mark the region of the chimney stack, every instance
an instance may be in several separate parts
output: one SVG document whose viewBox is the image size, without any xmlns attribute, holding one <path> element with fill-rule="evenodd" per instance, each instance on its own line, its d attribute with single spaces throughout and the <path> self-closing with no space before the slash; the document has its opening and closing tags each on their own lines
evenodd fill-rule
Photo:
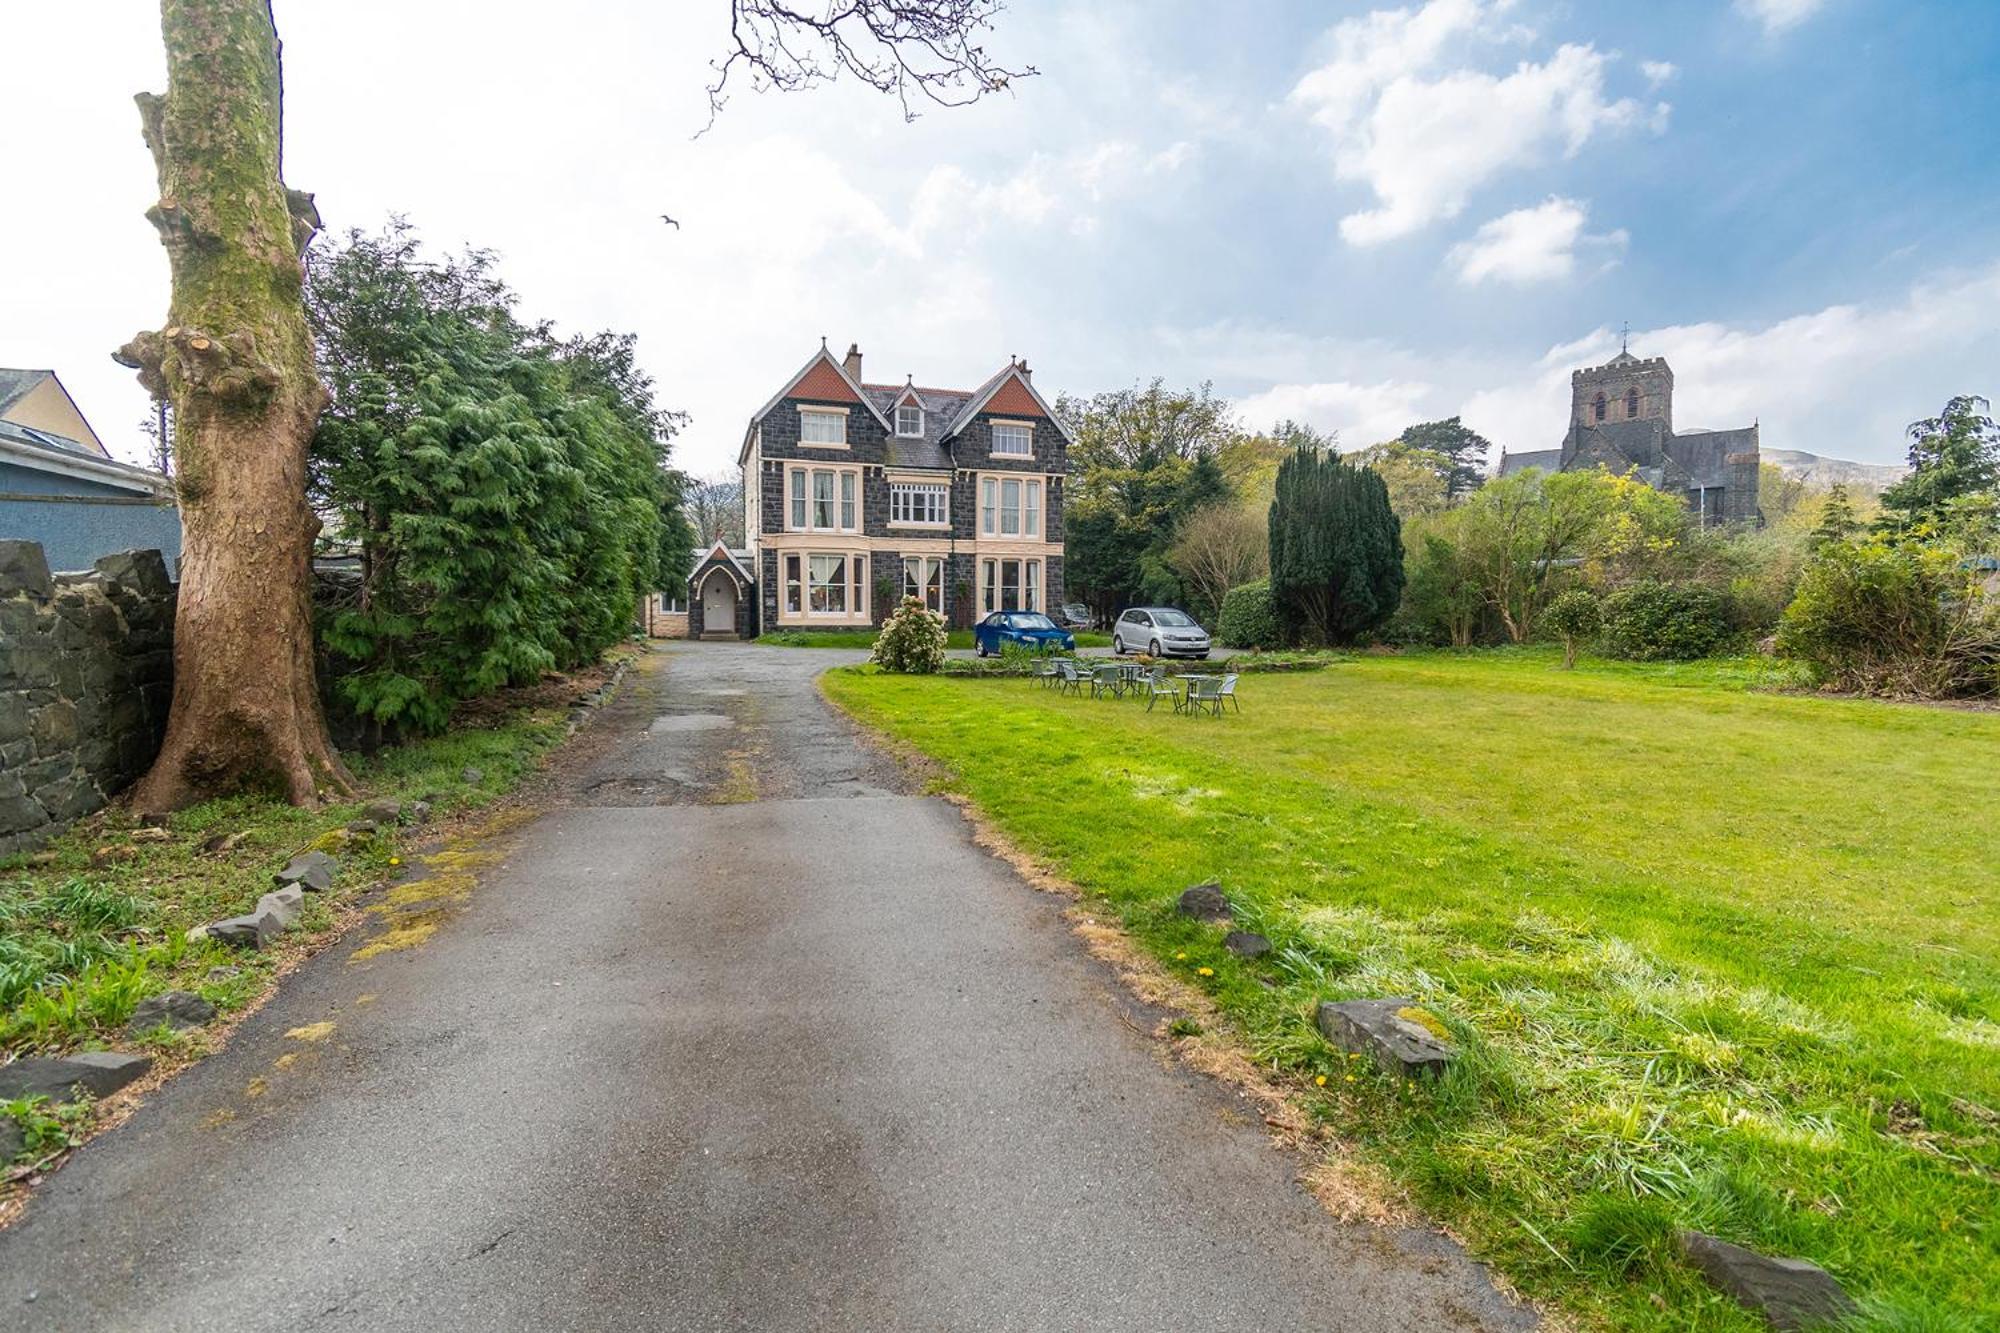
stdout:
<svg viewBox="0 0 2000 1333">
<path fill-rule="evenodd" d="M 851 342 L 843 361 L 843 367 L 848 376 L 858 385 L 862 382 L 863 366 L 862 354 L 857 344 Z"/>
<path fill-rule="evenodd" d="M 1023 359 L 1017 363 L 1017 369 L 1020 376 L 1023 380 L 1031 383 L 1032 376 L 1032 372 L 1027 362 Z"/>
</svg>

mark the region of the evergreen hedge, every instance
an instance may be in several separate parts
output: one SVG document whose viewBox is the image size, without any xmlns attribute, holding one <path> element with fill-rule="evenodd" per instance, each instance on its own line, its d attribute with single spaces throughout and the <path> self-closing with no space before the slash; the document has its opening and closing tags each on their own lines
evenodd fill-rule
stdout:
<svg viewBox="0 0 2000 1333">
<path fill-rule="evenodd" d="M 1282 646 L 1283 628 L 1272 599 L 1269 580 L 1259 580 L 1232 588 L 1224 596 L 1216 630 L 1223 645 L 1235 648 L 1262 650 Z"/>
</svg>

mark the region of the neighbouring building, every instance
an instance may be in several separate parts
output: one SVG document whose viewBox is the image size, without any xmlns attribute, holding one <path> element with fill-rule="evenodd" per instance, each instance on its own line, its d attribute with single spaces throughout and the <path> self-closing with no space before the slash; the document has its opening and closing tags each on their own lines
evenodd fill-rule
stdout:
<svg viewBox="0 0 2000 1333">
<path fill-rule="evenodd" d="M 1623 350 L 1605 365 L 1577 370 L 1572 374 L 1572 407 L 1568 430 L 1559 449 L 1503 454 L 1499 473 L 1503 476 L 1532 467 L 1554 472 L 1603 467 L 1618 475 L 1636 474 L 1657 490 L 1683 496 L 1704 525 L 1758 522 L 1759 427 L 1675 432 L 1673 421 L 1674 375 L 1664 358 L 1638 358 Z"/>
<path fill-rule="evenodd" d="M 687 585 L 685 632 L 693 637 L 748 636 L 784 628 L 863 628 L 879 624 L 905 595 L 916 597 L 957 627 L 995 610 L 1045 610 L 1060 603 L 1063 584 L 1063 497 L 1070 438 L 1035 386 L 1027 363 L 1012 360 L 977 389 L 960 390 L 865 382 L 858 347 L 837 360 L 823 345 L 749 421 L 740 454 L 746 510 L 746 546 L 733 551 L 718 541 L 702 553 Z"/>
<path fill-rule="evenodd" d="M 87 570 L 101 557 L 133 549 L 159 549 L 172 569 L 178 561 L 182 533 L 171 480 L 161 474 L 114 460 L 52 370 L 0 369 L 0 538 L 38 542 L 50 566 L 58 570 Z"/>
</svg>

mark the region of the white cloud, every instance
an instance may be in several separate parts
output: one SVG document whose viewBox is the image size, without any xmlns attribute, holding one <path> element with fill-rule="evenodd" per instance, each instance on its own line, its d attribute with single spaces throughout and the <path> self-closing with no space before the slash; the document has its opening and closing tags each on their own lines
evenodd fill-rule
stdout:
<svg viewBox="0 0 2000 1333">
<path fill-rule="evenodd" d="M 1308 423 L 1320 429 L 1339 432 L 1343 449 L 1358 449 L 1397 436 L 1406 426 L 1422 418 L 1421 404 L 1433 395 L 1434 386 L 1420 381 L 1386 380 L 1374 383 L 1328 382 L 1279 385 L 1239 400 L 1236 405 L 1246 424 L 1261 429 L 1287 419 Z"/>
<path fill-rule="evenodd" d="M 1299 81 L 1288 99 L 1330 136 L 1335 177 L 1366 184 L 1379 206 L 1343 217 L 1340 232 L 1351 244 L 1370 245 L 1397 238 L 1463 211 L 1471 192 L 1501 174 L 1536 163 L 1553 152 L 1574 156 L 1595 136 L 1643 125 L 1663 128 L 1669 108 L 1663 103 L 1649 109 L 1632 98 L 1609 99 L 1604 91 L 1608 57 L 1588 44 L 1563 44 L 1544 62 L 1522 61 L 1504 76 L 1469 67 L 1440 68 L 1446 51 L 1457 42 L 1492 37 L 1491 22 L 1507 5 L 1483 5 L 1476 0 L 1431 0 L 1419 10 L 1380 11 L 1341 23 L 1334 31 L 1335 56 Z"/>
<path fill-rule="evenodd" d="M 1805 21 L 1823 7 L 1824 0 L 1737 0 L 1736 9 L 1760 23 L 1767 35 L 1777 35 Z"/>
<path fill-rule="evenodd" d="M 1677 77 L 1679 73 L 1678 67 L 1671 62 L 1647 60 L 1640 62 L 1639 68 L 1651 89 L 1657 90 Z"/>
<path fill-rule="evenodd" d="M 1448 257 L 1462 282 L 1472 286 L 1491 279 L 1520 285 L 1566 277 L 1573 271 L 1579 245 L 1605 250 L 1622 250 L 1629 239 L 1623 229 L 1600 235 L 1585 234 L 1589 205 L 1580 201 L 1552 196 L 1540 205 L 1511 212 L 1484 223 L 1471 240 L 1454 247 Z"/>
<path fill-rule="evenodd" d="M 1633 331 L 1630 344 L 1635 355 L 1667 357 L 1676 377 L 1675 428 L 1733 428 L 1761 421 L 1765 447 L 1797 449 L 1860 461 L 1891 462 L 1900 457 L 1902 427 L 1910 420 L 1933 414 L 1952 393 L 1990 391 L 1995 354 L 2000 354 L 2000 262 L 1970 273 L 1938 276 L 1916 285 L 1898 302 L 1874 305 L 1836 304 L 1759 326 L 1706 322 Z M 1551 349 L 1516 380 L 1472 393 L 1462 401 L 1466 422 L 1512 450 L 1551 448 L 1559 442 L 1569 403 L 1569 375 L 1574 368 L 1603 363 L 1618 350 L 1618 334 L 1603 328 Z"/>
</svg>

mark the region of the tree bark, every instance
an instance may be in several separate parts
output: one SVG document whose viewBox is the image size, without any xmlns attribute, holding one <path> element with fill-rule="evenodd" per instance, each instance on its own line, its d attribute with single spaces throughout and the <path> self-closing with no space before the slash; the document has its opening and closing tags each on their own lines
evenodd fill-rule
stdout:
<svg viewBox="0 0 2000 1333">
<path fill-rule="evenodd" d="M 172 400 L 183 542 L 171 711 L 162 751 L 132 794 L 135 808 L 155 813 L 245 789 L 275 789 L 296 805 L 353 793 L 353 783 L 330 742 L 316 686 L 310 560 L 319 523 L 306 498 L 307 445 L 327 397 L 316 373 L 303 299 L 303 250 L 319 223 L 310 195 L 288 190 L 282 181 L 280 48 L 269 0 L 161 0 L 169 91 L 138 96 L 145 138 L 156 163 L 161 199 L 148 213 L 170 257 L 172 294 L 167 328 L 135 337 L 119 354 L 152 393 Z"/>
</svg>

